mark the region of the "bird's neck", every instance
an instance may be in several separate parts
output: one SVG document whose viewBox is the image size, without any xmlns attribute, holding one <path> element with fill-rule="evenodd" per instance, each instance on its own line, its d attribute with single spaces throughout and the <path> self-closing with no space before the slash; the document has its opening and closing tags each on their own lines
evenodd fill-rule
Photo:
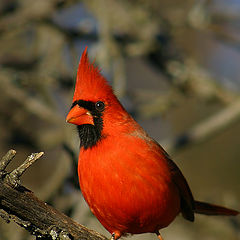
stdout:
<svg viewBox="0 0 240 240">
<path fill-rule="evenodd" d="M 101 135 L 101 131 L 98 131 L 100 130 L 96 128 L 96 126 L 89 124 L 84 124 L 86 125 L 77 126 L 78 131 L 80 140 L 80 147 L 86 149 L 90 148 L 96 145 L 100 140 L 102 136 Z"/>
<path fill-rule="evenodd" d="M 112 117 L 105 116 L 104 120 L 101 118 L 95 118 L 94 121 L 94 125 L 88 124 L 77 126 L 78 131 L 80 140 L 80 148 L 87 149 L 91 148 L 95 146 L 102 140 L 109 137 L 119 136 L 122 134 L 135 134 L 136 131 L 137 133 L 142 135 L 146 134 L 138 124 L 135 121 L 131 116 L 124 111 L 119 111 L 118 114 L 108 114 Z M 145 134 L 140 133 L 143 131 L 144 133 Z"/>
</svg>

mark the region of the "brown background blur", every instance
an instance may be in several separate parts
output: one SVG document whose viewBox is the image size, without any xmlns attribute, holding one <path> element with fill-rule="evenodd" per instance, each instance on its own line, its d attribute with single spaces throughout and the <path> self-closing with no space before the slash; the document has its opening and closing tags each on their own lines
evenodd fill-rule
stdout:
<svg viewBox="0 0 240 240">
<path fill-rule="evenodd" d="M 164 1 L 150 0 L 115 1 L 107 0 L 80 1 L 46 0 L 0 0 L 0 153 L 2 157 L 11 147 L 17 151 L 17 156 L 8 169 L 11 170 L 33 152 L 44 151 L 45 155 L 23 175 L 22 183 L 39 197 L 84 225 L 110 236 L 91 213 L 81 196 L 77 181 L 76 166 L 79 147 L 79 140 L 74 126 L 65 123 L 65 117 L 71 105 L 78 62 L 83 49 L 88 46 L 90 59 L 94 60 L 111 83 L 124 106 L 145 129 L 154 138 L 168 151 L 185 175 L 196 199 L 212 202 L 240 210 L 240 29 L 240 0 L 211 0 L 193 1 L 168 0 Z M 208 240 L 222 239 L 233 240 L 240 239 L 240 219 L 197 216 L 194 225 L 180 217 L 169 227 L 161 231 L 164 239 L 193 240 L 203 239 Z M 34 238 L 15 224 L 7 224 L 0 218 L 0 240 L 26 240 Z M 151 233 L 132 237 L 132 239 L 156 239 Z"/>
</svg>

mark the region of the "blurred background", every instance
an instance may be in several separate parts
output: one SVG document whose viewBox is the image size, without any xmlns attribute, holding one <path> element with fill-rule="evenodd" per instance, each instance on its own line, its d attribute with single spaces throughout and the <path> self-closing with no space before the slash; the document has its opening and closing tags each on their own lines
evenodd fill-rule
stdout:
<svg viewBox="0 0 240 240">
<path fill-rule="evenodd" d="M 147 1 L 141 0 L 123 1 L 105 0 L 80 1 L 74 0 L 0 0 L 0 153 L 2 157 L 11 147 L 17 151 L 17 155 L 9 170 L 14 168 L 33 152 L 44 151 L 45 155 L 23 175 L 22 183 L 36 194 L 41 199 L 47 202 L 85 226 L 111 237 L 91 213 L 82 198 L 78 183 L 76 169 L 79 146 L 78 135 L 75 126 L 65 123 L 65 117 L 71 105 L 78 62 L 83 49 L 88 46 L 90 59 L 95 61 L 111 84 L 124 106 L 145 129 L 154 138 L 168 151 L 185 175 L 196 199 L 224 205 L 233 208 L 240 209 L 240 49 L 240 0 L 185 0 Z M 169 227 L 161 231 L 164 239 L 205 240 L 225 239 L 230 240 L 240 239 L 240 218 L 234 218 L 197 216 L 194 225 L 180 217 Z M 0 218 L 0 240 L 29 240 L 35 238 L 13 223 L 7 224 Z M 153 234 L 134 235 L 131 239 L 157 239 Z"/>
</svg>

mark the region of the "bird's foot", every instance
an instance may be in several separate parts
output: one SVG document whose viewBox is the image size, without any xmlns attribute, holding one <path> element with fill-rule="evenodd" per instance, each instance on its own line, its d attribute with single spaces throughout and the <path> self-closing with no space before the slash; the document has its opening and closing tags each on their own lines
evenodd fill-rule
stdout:
<svg viewBox="0 0 240 240">
<path fill-rule="evenodd" d="M 112 233 L 112 235 L 111 240 L 116 240 L 120 238 L 122 234 L 118 231 L 116 231 Z"/>
<path fill-rule="evenodd" d="M 163 240 L 163 239 L 159 231 L 157 231 L 156 234 L 159 240 Z"/>
</svg>

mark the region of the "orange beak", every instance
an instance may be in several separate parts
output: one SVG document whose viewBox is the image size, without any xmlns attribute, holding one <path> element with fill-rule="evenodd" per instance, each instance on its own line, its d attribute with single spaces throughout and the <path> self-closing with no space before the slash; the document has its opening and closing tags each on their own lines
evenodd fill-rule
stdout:
<svg viewBox="0 0 240 240">
<path fill-rule="evenodd" d="M 66 118 L 66 122 L 71 123 L 77 125 L 89 124 L 94 125 L 93 118 L 91 114 L 88 110 L 78 106 L 79 105 L 75 105 L 70 111 L 67 116 Z"/>
</svg>

